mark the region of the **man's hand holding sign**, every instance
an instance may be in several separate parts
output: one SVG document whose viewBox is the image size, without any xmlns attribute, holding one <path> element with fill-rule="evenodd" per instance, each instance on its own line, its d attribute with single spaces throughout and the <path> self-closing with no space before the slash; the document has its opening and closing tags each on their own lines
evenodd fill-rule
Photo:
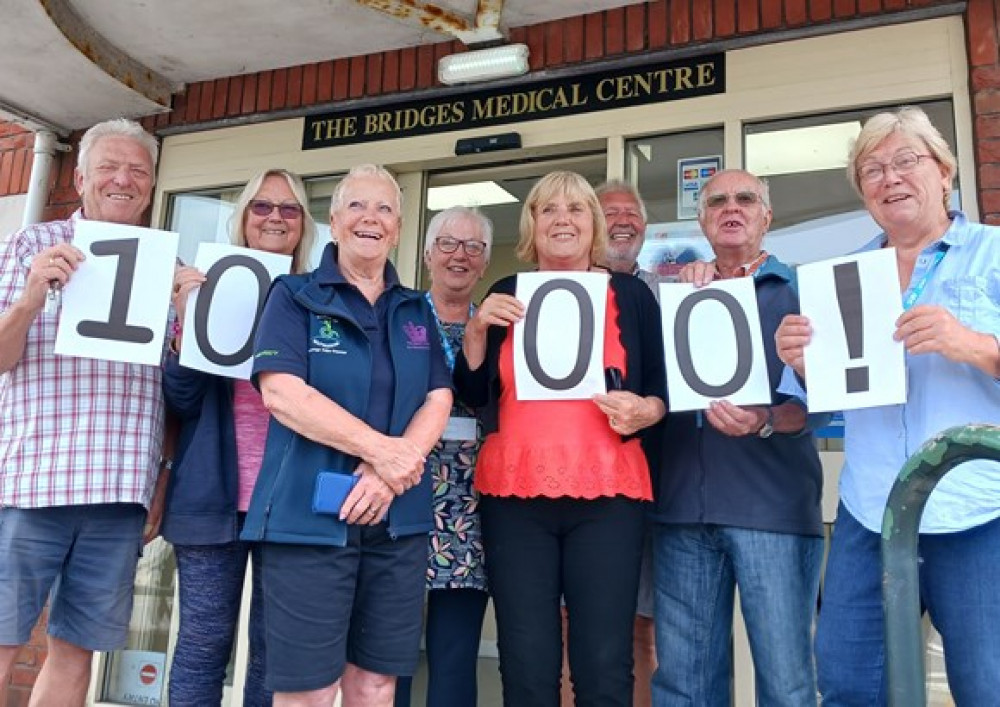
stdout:
<svg viewBox="0 0 1000 707">
<path fill-rule="evenodd" d="M 689 283 L 664 283 L 660 285 L 660 298 L 669 390 L 671 394 L 671 410 L 678 411 L 712 408 L 715 401 L 724 401 L 719 421 L 724 423 L 728 434 L 748 434 L 747 424 L 757 423 L 755 430 L 764 422 L 755 414 L 735 406 L 770 405 L 771 397 L 754 286 L 752 278 L 735 278 L 716 282 L 701 289 Z"/>
</svg>

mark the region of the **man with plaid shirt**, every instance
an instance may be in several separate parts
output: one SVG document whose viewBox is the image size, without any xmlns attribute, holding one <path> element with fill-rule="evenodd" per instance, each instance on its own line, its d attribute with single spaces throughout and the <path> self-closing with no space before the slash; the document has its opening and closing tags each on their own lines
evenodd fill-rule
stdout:
<svg viewBox="0 0 1000 707">
<path fill-rule="evenodd" d="M 6 683 L 19 648 L 26 642 L 48 597 L 49 601 L 48 657 L 34 687 L 33 703 L 83 706 L 90 679 L 92 652 L 124 647 L 131 611 L 135 570 L 159 467 L 163 421 L 159 367 L 53 354 L 59 308 L 49 306 L 85 256 L 72 243 L 75 226 L 81 219 L 139 225 L 151 198 L 158 147 L 155 139 L 133 121 L 117 119 L 95 125 L 82 137 L 74 180 L 83 205 L 70 219 L 33 225 L 13 234 L 0 253 L 0 616 L 0 684 Z"/>
</svg>

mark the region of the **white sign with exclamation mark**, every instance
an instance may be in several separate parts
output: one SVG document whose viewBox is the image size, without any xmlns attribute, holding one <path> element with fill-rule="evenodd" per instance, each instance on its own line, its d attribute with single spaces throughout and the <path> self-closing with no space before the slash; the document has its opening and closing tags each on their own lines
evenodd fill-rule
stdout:
<svg viewBox="0 0 1000 707">
<path fill-rule="evenodd" d="M 810 319 L 812 338 L 804 353 L 809 410 L 813 412 L 844 410 L 904 403 L 906 398 L 904 346 L 893 340 L 897 319 L 903 312 L 895 249 L 885 248 L 800 266 L 797 270 L 801 313 Z"/>
</svg>

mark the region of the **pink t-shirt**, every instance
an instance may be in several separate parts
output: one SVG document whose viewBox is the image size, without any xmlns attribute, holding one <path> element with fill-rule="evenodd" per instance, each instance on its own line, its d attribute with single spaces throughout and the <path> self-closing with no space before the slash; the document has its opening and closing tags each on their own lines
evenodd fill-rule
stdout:
<svg viewBox="0 0 1000 707">
<path fill-rule="evenodd" d="M 234 418 L 238 457 L 238 511 L 247 512 L 260 467 L 265 446 L 268 425 L 270 416 L 257 390 L 248 381 L 236 380 L 234 390 Z"/>
</svg>

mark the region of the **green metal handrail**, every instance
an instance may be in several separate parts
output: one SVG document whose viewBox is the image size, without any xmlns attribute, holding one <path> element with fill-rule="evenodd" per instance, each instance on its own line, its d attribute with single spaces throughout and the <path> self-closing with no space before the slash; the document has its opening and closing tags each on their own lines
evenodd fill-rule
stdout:
<svg viewBox="0 0 1000 707">
<path fill-rule="evenodd" d="M 942 477 L 955 466 L 970 460 L 985 459 L 1000 461 L 1000 426 L 980 424 L 949 428 L 927 442 L 904 464 L 889 495 L 882 526 L 883 597 L 888 672 L 889 704 L 895 707 L 926 707 L 926 686 L 918 575 L 918 535 L 921 516 L 929 496 Z"/>
</svg>

